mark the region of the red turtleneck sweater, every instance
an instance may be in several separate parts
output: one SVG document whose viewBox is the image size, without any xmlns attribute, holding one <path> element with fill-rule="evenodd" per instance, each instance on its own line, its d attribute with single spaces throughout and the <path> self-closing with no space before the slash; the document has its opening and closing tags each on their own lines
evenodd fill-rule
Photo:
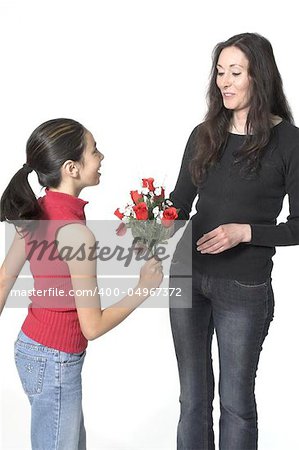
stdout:
<svg viewBox="0 0 299 450">
<path fill-rule="evenodd" d="M 71 292 L 72 285 L 67 263 L 55 257 L 58 253 L 53 244 L 43 251 L 42 258 L 39 250 L 32 251 L 32 241 L 39 243 L 44 242 L 48 244 L 55 242 L 57 232 L 60 227 L 69 223 L 86 223 L 84 211 L 84 207 L 88 202 L 74 196 L 64 193 L 51 191 L 47 188 L 44 196 L 38 199 L 43 212 L 42 220 L 40 220 L 38 226 L 32 235 L 25 238 L 26 246 L 26 254 L 30 264 L 30 269 L 34 279 L 35 294 L 39 290 L 39 294 L 30 295 L 31 303 L 28 309 L 28 314 L 22 326 L 22 331 L 30 338 L 46 346 L 70 353 L 80 353 L 87 347 L 87 341 L 81 331 L 74 297 Z M 39 296 L 42 290 L 43 295 Z"/>
</svg>

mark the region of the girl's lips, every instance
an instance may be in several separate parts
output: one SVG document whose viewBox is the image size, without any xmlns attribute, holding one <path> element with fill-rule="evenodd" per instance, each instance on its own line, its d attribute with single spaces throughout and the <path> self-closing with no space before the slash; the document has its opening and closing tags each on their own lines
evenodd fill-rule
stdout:
<svg viewBox="0 0 299 450">
<path fill-rule="evenodd" d="M 226 97 L 231 97 L 235 95 L 234 93 L 223 93 L 223 96 Z"/>
</svg>

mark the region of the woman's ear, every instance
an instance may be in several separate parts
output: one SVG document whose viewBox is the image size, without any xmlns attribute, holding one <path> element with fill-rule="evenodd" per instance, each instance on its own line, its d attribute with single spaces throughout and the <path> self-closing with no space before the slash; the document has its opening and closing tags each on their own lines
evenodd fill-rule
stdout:
<svg viewBox="0 0 299 450">
<path fill-rule="evenodd" d="M 78 163 L 71 160 L 66 160 L 62 166 L 63 175 L 64 174 L 73 178 L 77 178 L 79 171 Z"/>
</svg>

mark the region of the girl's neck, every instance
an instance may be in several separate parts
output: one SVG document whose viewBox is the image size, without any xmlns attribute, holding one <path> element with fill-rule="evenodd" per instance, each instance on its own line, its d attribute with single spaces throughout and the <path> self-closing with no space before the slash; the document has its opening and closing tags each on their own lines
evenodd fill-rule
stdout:
<svg viewBox="0 0 299 450">
<path fill-rule="evenodd" d="M 55 192 L 59 192 L 71 195 L 77 197 L 78 197 L 81 191 L 82 190 L 74 186 L 67 185 L 61 184 L 56 188 L 49 187 L 49 190 Z"/>
</svg>

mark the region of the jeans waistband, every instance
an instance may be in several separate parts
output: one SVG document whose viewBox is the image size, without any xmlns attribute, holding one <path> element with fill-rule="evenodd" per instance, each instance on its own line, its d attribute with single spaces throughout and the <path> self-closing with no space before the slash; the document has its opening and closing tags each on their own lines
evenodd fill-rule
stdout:
<svg viewBox="0 0 299 450">
<path fill-rule="evenodd" d="M 29 337 L 21 330 L 20 331 L 17 338 L 16 344 L 17 346 L 38 351 L 45 353 L 49 353 L 54 355 L 58 355 L 59 354 L 59 350 L 45 346 L 42 344 L 34 340 Z"/>
<path fill-rule="evenodd" d="M 32 352 L 36 354 L 44 354 L 53 355 L 53 357 L 58 357 L 60 361 L 65 359 L 69 360 L 76 359 L 85 355 L 86 351 L 78 353 L 70 353 L 59 350 L 54 348 L 48 347 L 28 337 L 21 329 L 15 343 L 16 348 L 22 348 L 25 350 Z"/>
</svg>

